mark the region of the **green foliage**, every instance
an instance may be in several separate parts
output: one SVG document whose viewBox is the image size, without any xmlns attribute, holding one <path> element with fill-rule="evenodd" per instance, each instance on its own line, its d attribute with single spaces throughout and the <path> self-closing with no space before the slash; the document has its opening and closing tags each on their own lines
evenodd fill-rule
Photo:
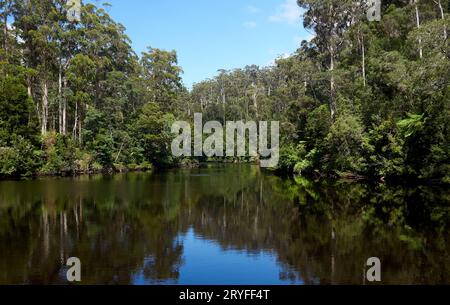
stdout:
<svg viewBox="0 0 450 305">
<path fill-rule="evenodd" d="M 328 134 L 332 125 L 332 121 L 330 116 L 328 107 L 325 104 L 316 108 L 311 112 L 309 113 L 306 125 L 305 131 L 307 135 L 308 139 L 310 139 L 309 143 L 314 147 L 318 145 Z"/>
<path fill-rule="evenodd" d="M 11 142 L 11 147 L 0 147 L 0 176 L 13 177 L 27 177 L 32 176 L 37 172 L 40 165 L 40 157 L 39 152 L 30 142 L 21 136 L 14 136 Z"/>
<path fill-rule="evenodd" d="M 346 0 L 299 0 L 298 4 L 304 9 L 303 26 L 316 34 L 311 40 L 301 42 L 297 51 L 290 56 L 277 59 L 274 65 L 269 67 L 248 66 L 230 71 L 220 70 L 217 76 L 194 85 L 190 91 L 183 86 L 176 51 L 166 51 L 151 47 L 139 57 L 134 53 L 124 27 L 112 19 L 104 8 L 89 3 L 82 6 L 81 22 L 74 24 L 66 19 L 64 1 L 46 0 L 11 1 L 4 16 L 14 24 L 1 33 L 3 43 L 0 51 L 0 141 L 3 175 L 54 174 L 130 168 L 138 169 L 153 166 L 171 166 L 177 163 L 170 153 L 170 124 L 176 119 L 191 120 L 194 112 L 202 112 L 205 121 L 280 121 L 281 133 L 280 171 L 326 175 L 355 174 L 388 179 L 402 177 L 450 181 L 450 106 L 448 30 L 449 26 L 448 1 L 383 1 L 382 22 L 367 22 L 364 2 Z M 20 164 L 16 148 L 19 144 L 28 148 L 28 161 Z M 416 17 L 416 7 L 419 12 L 419 26 Z M 43 134 L 39 142 L 38 126 Z"/>
<path fill-rule="evenodd" d="M 147 52 L 142 53 L 141 63 L 143 71 L 143 77 L 149 91 L 148 94 L 148 98 L 159 105 L 165 111 L 175 111 L 174 107 L 173 107 L 178 95 L 182 90 L 181 77 L 182 69 L 178 65 L 177 55 L 175 51 L 169 52 L 154 48 L 149 47 Z"/>
<path fill-rule="evenodd" d="M 139 139 L 141 139 L 140 143 L 146 160 L 158 166 L 169 166 L 173 165 L 175 161 L 170 150 L 170 144 L 174 136 L 171 133 L 171 126 L 175 119 L 173 115 L 169 113 L 164 113 L 156 103 L 149 103 L 143 107 L 142 111 L 137 120 L 134 127 L 135 131 L 135 136 Z"/>
<path fill-rule="evenodd" d="M 114 150 L 114 141 L 113 137 L 109 134 L 105 134 L 103 130 L 103 132 L 98 133 L 92 145 L 93 149 L 96 153 L 95 158 L 98 163 L 105 169 L 113 169 L 114 165 L 113 155 L 112 154 Z"/>
<path fill-rule="evenodd" d="M 37 130 L 37 126 L 33 110 L 33 102 L 28 96 L 26 88 L 19 79 L 11 76 L 2 76 L 0 79 L 0 142 L 9 143 L 14 135 L 18 135 L 30 139 L 36 140 Z"/>
<path fill-rule="evenodd" d="M 284 172 L 293 172 L 296 166 L 305 156 L 305 150 L 303 145 L 298 145 L 300 146 L 296 147 L 291 144 L 289 145 L 282 145 L 280 151 L 280 157 L 277 169 Z"/>
<path fill-rule="evenodd" d="M 339 173 L 349 172 L 362 173 L 366 169 L 365 154 L 368 147 L 368 138 L 364 131 L 362 124 L 358 119 L 350 115 L 341 115 L 331 127 L 330 132 L 325 139 L 323 146 L 324 152 L 322 167 L 328 171 L 335 171 Z"/>
<path fill-rule="evenodd" d="M 375 176 L 382 177 L 398 177 L 404 175 L 405 155 L 403 148 L 404 142 L 397 127 L 392 120 L 388 120 L 377 126 L 372 129 L 369 134 L 370 142 L 369 169 L 369 173 Z"/>
<path fill-rule="evenodd" d="M 9 147 L 1 147 L 0 150 L 0 172 L 1 176 L 12 176 L 16 174 L 17 170 L 16 165 L 18 157 L 19 157 L 14 149 Z"/>
<path fill-rule="evenodd" d="M 398 126 L 403 133 L 406 138 L 408 138 L 420 131 L 421 131 L 424 125 L 423 118 L 424 120 L 424 115 L 408 114 L 408 118 L 402 120 L 397 123 Z"/>
<path fill-rule="evenodd" d="M 320 158 L 318 155 L 318 150 L 315 148 L 303 157 L 301 161 L 296 164 L 294 168 L 294 173 L 301 175 L 306 172 L 306 173 L 311 172 L 315 169 L 315 164 L 319 164 L 318 159 Z"/>
<path fill-rule="evenodd" d="M 44 163 L 40 171 L 41 173 L 46 175 L 67 174 L 72 174 L 76 173 L 78 169 L 76 165 L 77 156 L 76 151 L 76 147 L 73 139 L 53 132 L 54 133 L 48 133 L 43 140 L 44 147 L 44 151 L 43 156 Z"/>
</svg>

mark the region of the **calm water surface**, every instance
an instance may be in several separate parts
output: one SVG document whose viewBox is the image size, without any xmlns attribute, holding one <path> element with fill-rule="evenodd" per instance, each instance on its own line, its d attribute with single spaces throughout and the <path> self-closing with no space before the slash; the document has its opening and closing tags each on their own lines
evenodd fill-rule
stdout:
<svg viewBox="0 0 450 305">
<path fill-rule="evenodd" d="M 450 284 L 450 189 L 443 187 L 400 187 L 346 183 L 319 183 L 300 178 L 293 179 L 279 178 L 254 166 L 239 166 L 229 165 L 189 170 L 71 178 L 0 182 L 0 284 L 66 284 L 64 263 L 70 256 L 82 259 L 82 284 L 364 284 L 363 272 L 367 258 L 375 256 L 381 259 L 383 284 Z"/>
</svg>

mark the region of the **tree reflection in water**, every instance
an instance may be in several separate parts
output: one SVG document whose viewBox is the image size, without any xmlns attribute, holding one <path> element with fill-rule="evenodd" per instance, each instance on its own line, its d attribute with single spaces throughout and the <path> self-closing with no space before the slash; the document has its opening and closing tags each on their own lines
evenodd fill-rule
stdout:
<svg viewBox="0 0 450 305">
<path fill-rule="evenodd" d="M 450 284 L 449 225 L 450 221 L 450 191 L 443 187 L 408 187 L 341 182 L 337 183 L 315 182 L 302 178 L 288 179 L 277 177 L 256 167 L 227 165 L 191 170 L 179 170 L 151 173 L 133 173 L 108 177 L 98 176 L 63 179 L 45 179 L 33 181 L 0 181 L 0 284 L 36 283 L 41 284 L 66 283 L 64 263 L 71 256 L 79 257 L 82 262 L 83 284 L 133 284 L 137 276 L 143 277 L 146 283 L 178 283 L 184 266 L 189 263 L 184 254 L 184 237 L 191 229 L 197 239 L 216 243 L 222 253 L 232 252 L 244 259 L 266 253 L 274 253 L 278 270 L 277 279 L 280 283 L 333 284 L 364 284 L 363 271 L 366 260 L 374 255 L 382 260 L 382 279 L 384 284 Z M 255 271 L 251 258 L 248 264 L 248 273 Z M 210 274 L 220 281 L 221 274 Z"/>
</svg>

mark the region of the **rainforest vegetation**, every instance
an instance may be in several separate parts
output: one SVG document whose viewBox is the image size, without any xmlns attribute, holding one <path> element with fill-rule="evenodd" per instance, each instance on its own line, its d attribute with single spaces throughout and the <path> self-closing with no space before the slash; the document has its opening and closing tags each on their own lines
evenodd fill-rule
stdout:
<svg viewBox="0 0 450 305">
<path fill-rule="evenodd" d="M 279 58 L 272 67 L 260 67 L 252 65 L 230 71 L 220 70 L 216 77 L 201 82 L 188 89 L 182 83 L 182 69 L 178 64 L 177 53 L 150 47 L 142 54 L 135 54 L 123 26 L 112 19 L 103 7 L 84 3 L 79 23 L 68 21 L 66 0 L 1 0 L 0 8 L 0 177 L 17 177 L 86 173 L 101 171 L 132 170 L 176 166 L 190 161 L 173 158 L 170 152 L 171 126 L 175 120 L 192 120 L 195 112 L 202 112 L 205 120 L 231 121 L 246 120 L 278 120 L 281 127 L 281 158 L 277 171 L 307 175 L 341 177 L 370 177 L 380 179 L 408 178 L 450 183 L 450 60 L 448 39 L 449 23 L 449 0 L 383 0 L 381 22 L 368 22 L 365 1 L 339 0 L 298 0 L 304 12 L 303 24 L 315 37 L 302 42 L 297 51 L 289 57 Z"/>
</svg>

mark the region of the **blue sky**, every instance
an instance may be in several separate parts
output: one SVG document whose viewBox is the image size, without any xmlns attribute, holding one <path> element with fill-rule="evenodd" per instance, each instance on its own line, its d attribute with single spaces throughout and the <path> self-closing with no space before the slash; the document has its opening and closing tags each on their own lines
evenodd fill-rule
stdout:
<svg viewBox="0 0 450 305">
<path fill-rule="evenodd" d="M 133 43 L 133 47 L 138 55 L 148 46 L 168 50 L 177 50 L 179 63 L 184 69 L 183 79 L 186 86 L 191 87 L 193 83 L 212 77 L 217 74 L 217 70 L 239 68 L 251 64 L 263 66 L 269 65 L 276 58 L 295 51 L 302 39 L 309 39 L 311 35 L 303 29 L 300 10 L 296 4 L 296 0 L 112 0 L 106 1 L 113 6 L 107 9 L 110 15 L 127 28 L 127 33 Z M 100 5 L 105 1 L 92 1 Z"/>
</svg>

